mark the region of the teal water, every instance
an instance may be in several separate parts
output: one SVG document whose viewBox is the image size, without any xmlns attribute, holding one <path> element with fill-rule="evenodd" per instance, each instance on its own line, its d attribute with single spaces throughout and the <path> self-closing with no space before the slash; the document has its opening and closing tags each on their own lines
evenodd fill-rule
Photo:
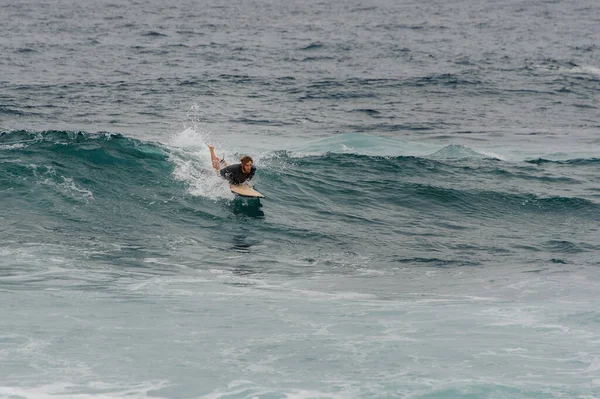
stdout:
<svg viewBox="0 0 600 399">
<path fill-rule="evenodd" d="M 598 181 L 586 179 L 597 167 L 597 159 L 503 161 L 464 147 L 449 146 L 422 156 L 380 156 L 359 154 L 361 142 L 369 153 L 379 144 L 357 135 L 306 144 L 306 152 L 281 150 L 257 156 L 260 173 L 255 184 L 267 197 L 259 201 L 236 199 L 212 170 L 200 134 L 188 130 L 172 140 L 187 147 L 140 141 L 117 134 L 70 132 L 3 132 L 0 185 L 5 210 L 2 217 L 3 298 L 2 395 L 9 397 L 290 397 L 581 397 L 597 394 L 599 318 L 593 300 L 598 288 Z M 424 151 L 423 146 L 397 141 L 397 151 Z M 343 153 L 330 151 L 345 141 Z"/>
<path fill-rule="evenodd" d="M 278 2 L 164 2 L 43 0 L 0 4 L 0 374 L 0 398 L 86 399 L 109 398 L 428 398 L 600 398 L 600 315 L 598 311 L 600 234 L 599 121 L 600 67 L 598 5 L 593 1 L 476 2 L 472 1 Z M 253 155 L 258 171 L 253 183 L 265 199 L 237 199 L 211 168 L 207 146 L 210 142 L 231 163 L 244 154 Z"/>
</svg>

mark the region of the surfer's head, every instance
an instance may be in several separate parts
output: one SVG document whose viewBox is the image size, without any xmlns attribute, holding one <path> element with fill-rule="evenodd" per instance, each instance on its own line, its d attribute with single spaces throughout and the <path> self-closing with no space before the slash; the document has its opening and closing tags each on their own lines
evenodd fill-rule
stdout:
<svg viewBox="0 0 600 399">
<path fill-rule="evenodd" d="M 241 157 L 240 161 L 242 166 L 242 172 L 246 174 L 252 173 L 251 172 L 253 164 L 253 160 L 251 156 L 246 155 L 242 157 Z"/>
</svg>

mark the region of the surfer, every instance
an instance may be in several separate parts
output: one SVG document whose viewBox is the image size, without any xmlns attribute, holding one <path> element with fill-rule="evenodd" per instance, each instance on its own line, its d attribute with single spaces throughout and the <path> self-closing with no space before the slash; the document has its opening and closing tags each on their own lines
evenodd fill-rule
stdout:
<svg viewBox="0 0 600 399">
<path fill-rule="evenodd" d="M 213 167 L 224 179 L 228 180 L 230 184 L 239 185 L 252 179 L 256 171 L 256 168 L 253 164 L 253 160 L 250 156 L 246 155 L 240 158 L 240 163 L 229 165 L 225 162 L 224 157 L 220 159 L 214 152 L 214 146 L 207 144 L 210 152 Z"/>
</svg>

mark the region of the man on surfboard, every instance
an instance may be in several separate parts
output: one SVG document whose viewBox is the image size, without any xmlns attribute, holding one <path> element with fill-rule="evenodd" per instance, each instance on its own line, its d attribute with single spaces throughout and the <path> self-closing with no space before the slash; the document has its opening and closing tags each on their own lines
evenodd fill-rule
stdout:
<svg viewBox="0 0 600 399">
<path fill-rule="evenodd" d="M 253 159 L 247 155 L 241 157 L 239 164 L 226 165 L 228 164 L 223 159 L 219 159 L 214 151 L 214 146 L 207 144 L 210 152 L 213 167 L 224 179 L 228 180 L 230 184 L 239 185 L 252 179 L 256 171 L 256 168 L 253 164 Z"/>
</svg>

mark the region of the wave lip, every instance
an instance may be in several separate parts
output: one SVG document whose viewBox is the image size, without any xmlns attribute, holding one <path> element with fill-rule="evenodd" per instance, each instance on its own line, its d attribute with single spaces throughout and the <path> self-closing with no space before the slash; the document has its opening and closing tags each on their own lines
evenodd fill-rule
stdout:
<svg viewBox="0 0 600 399">
<path fill-rule="evenodd" d="M 292 146 L 287 149 L 288 153 L 297 156 L 312 156 L 325 155 L 330 153 L 362 155 L 380 157 L 417 157 L 440 161 L 447 160 L 468 160 L 472 159 L 487 160 L 497 160 L 504 161 L 504 157 L 488 151 L 482 151 L 473 149 L 464 145 L 454 144 L 447 145 L 441 148 L 439 145 L 408 141 L 397 138 L 377 136 L 359 133 L 346 133 L 310 141 Z M 370 110 L 360 110 L 358 111 L 373 112 Z"/>
<path fill-rule="evenodd" d="M 428 158 L 441 160 L 442 159 L 496 159 L 500 160 L 499 156 L 485 154 L 474 150 L 468 147 L 461 145 L 455 144 L 451 144 L 430 155 L 427 156 Z"/>
<path fill-rule="evenodd" d="M 405 156 L 422 156 L 427 154 L 434 150 L 437 146 L 418 143 L 413 143 L 395 138 L 373 136 L 357 133 L 346 133 L 311 141 L 290 147 L 287 151 L 297 156 L 307 156 L 324 155 L 330 153 L 351 154 L 388 157 Z"/>
</svg>

